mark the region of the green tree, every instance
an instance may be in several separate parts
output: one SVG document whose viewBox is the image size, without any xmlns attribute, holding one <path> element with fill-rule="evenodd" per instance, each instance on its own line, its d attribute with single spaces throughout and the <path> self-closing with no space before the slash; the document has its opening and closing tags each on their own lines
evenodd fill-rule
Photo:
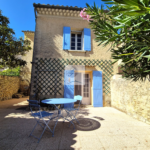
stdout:
<svg viewBox="0 0 150 150">
<path fill-rule="evenodd" d="M 122 59 L 121 68 L 123 72 L 123 77 L 134 80 L 134 81 L 141 80 L 150 79 L 150 6 L 150 0 L 103 0 L 107 6 L 108 10 L 104 10 L 102 5 L 100 9 L 94 2 L 94 6 L 90 6 L 86 3 L 87 7 L 85 13 L 91 16 L 89 23 L 96 36 L 96 40 L 98 43 L 98 45 L 109 46 L 112 53 L 112 59 L 115 59 L 114 63 Z"/>
<path fill-rule="evenodd" d="M 9 19 L 7 17 L 3 16 L 1 10 L 0 11 L 0 65 L 1 67 L 5 67 L 14 68 L 18 66 L 25 66 L 27 62 L 17 57 L 19 55 L 23 55 L 30 50 L 31 50 L 30 43 L 30 41 L 28 40 L 23 40 L 23 38 L 16 39 L 14 35 L 15 35 L 15 32 L 8 26 L 9 22 Z"/>
</svg>

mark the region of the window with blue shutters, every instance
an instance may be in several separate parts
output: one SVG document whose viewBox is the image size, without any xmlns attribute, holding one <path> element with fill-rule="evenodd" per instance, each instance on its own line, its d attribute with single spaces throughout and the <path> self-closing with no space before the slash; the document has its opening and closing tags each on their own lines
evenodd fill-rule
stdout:
<svg viewBox="0 0 150 150">
<path fill-rule="evenodd" d="M 66 50 L 77 50 L 82 51 L 80 50 L 85 51 L 91 51 L 91 30 L 88 28 L 84 28 L 83 31 L 75 31 L 70 29 L 72 28 L 68 27 L 64 27 L 63 30 L 63 49 Z"/>
</svg>

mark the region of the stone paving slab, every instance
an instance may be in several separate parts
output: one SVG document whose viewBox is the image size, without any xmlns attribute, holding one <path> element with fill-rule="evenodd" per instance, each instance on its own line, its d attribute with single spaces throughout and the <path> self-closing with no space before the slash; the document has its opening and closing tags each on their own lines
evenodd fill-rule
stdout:
<svg viewBox="0 0 150 150">
<path fill-rule="evenodd" d="M 0 101 L 0 150 L 47 150 L 59 150 L 57 149 L 64 150 L 72 149 L 83 150 L 150 150 L 150 125 L 146 124 L 135 119 L 129 116 L 122 112 L 110 107 L 97 108 L 89 107 L 85 107 L 81 109 L 78 115 L 78 119 L 80 124 L 75 123 L 76 130 L 72 126 L 68 127 L 70 122 L 63 123 L 63 119 L 60 119 L 56 127 L 55 133 L 53 138 L 51 133 L 47 131 L 44 134 L 40 142 L 38 144 L 36 139 L 33 137 L 28 137 L 31 131 L 36 122 L 35 122 L 34 118 L 30 116 L 30 111 L 24 109 L 29 105 L 26 101 L 27 98 L 20 99 L 15 99 L 4 101 Z M 38 126 L 34 134 L 38 136 L 42 131 L 42 127 Z M 55 121 L 49 123 L 49 125 L 52 129 L 54 127 Z"/>
</svg>

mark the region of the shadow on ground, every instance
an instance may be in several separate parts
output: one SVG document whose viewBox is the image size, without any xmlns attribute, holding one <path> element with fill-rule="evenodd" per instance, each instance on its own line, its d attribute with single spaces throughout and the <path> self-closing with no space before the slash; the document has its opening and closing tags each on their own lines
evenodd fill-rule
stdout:
<svg viewBox="0 0 150 150">
<path fill-rule="evenodd" d="M 33 128 L 36 123 L 36 120 L 29 115 L 31 111 L 25 110 L 26 106 L 21 106 L 19 107 L 14 107 L 15 109 L 14 111 L 11 109 L 8 114 L 4 113 L 3 117 L 1 114 L 1 118 L 3 118 L 3 119 L 0 125 L 0 149 L 3 150 L 13 149 L 13 150 L 22 148 L 23 149 L 34 149 L 38 150 L 45 149 L 43 150 L 50 149 L 79 149 L 81 148 L 79 143 L 79 137 L 77 136 L 79 133 L 82 134 L 82 131 L 90 132 L 95 130 L 101 127 L 101 125 L 99 121 L 92 119 L 88 118 L 83 118 L 83 116 L 86 117 L 86 114 L 88 117 L 89 111 L 85 109 L 81 109 L 79 113 L 78 120 L 81 123 L 77 124 L 74 120 L 75 128 L 74 130 L 72 124 L 69 128 L 69 122 L 64 122 L 64 124 L 62 120 L 59 120 L 55 130 L 54 136 L 53 138 L 51 133 L 47 131 L 45 131 L 41 140 L 38 144 L 36 139 L 33 137 L 29 137 L 29 135 Z M 40 126 L 37 126 L 37 127 L 34 132 L 34 135 L 39 137 L 43 130 Z M 50 128 L 53 129 L 55 122 L 56 121 L 51 121 L 49 124 Z"/>
<path fill-rule="evenodd" d="M 72 125 L 68 127 L 70 123 L 69 122 L 65 122 L 63 123 L 62 119 L 59 120 L 55 130 L 54 136 L 53 138 L 51 133 L 47 131 L 45 131 L 41 140 L 38 144 L 36 139 L 33 137 L 28 137 L 31 132 L 36 122 L 34 118 L 30 116 L 30 111 L 28 108 L 28 104 L 26 100 L 26 98 L 25 98 L 20 100 L 18 99 L 13 99 L 12 101 L 8 100 L 8 101 L 1 102 L 0 109 L 0 150 L 4 150 L 13 149 L 11 150 L 24 149 L 46 150 L 55 149 L 82 149 L 81 144 L 80 140 L 82 140 L 78 137 L 82 136 L 86 137 L 86 134 L 89 134 L 95 130 L 101 127 L 100 121 L 96 118 L 89 118 L 90 113 L 88 109 L 80 109 L 79 113 L 77 118 L 80 123 L 81 124 L 77 124 L 74 120 L 75 128 L 74 130 Z M 41 134 L 43 130 L 40 126 L 37 126 L 36 130 L 34 131 L 34 135 L 39 137 Z M 56 121 L 51 121 L 49 125 L 52 130 Z"/>
<path fill-rule="evenodd" d="M 93 119 L 85 118 L 78 118 L 79 124 L 76 123 L 76 129 L 82 131 L 90 131 L 95 130 L 99 128 L 100 128 L 101 124 L 97 121 Z"/>
</svg>

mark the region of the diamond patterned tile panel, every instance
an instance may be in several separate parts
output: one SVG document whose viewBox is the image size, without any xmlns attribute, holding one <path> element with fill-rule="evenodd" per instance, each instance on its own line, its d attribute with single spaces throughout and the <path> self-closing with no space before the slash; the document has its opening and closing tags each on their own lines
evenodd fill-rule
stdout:
<svg viewBox="0 0 150 150">
<path fill-rule="evenodd" d="M 52 58 L 48 59 L 44 58 L 36 58 L 36 64 L 35 69 L 36 67 L 34 78 L 34 88 L 33 92 L 36 93 L 38 92 L 39 93 L 42 95 L 62 95 L 62 93 L 61 92 L 63 87 L 62 82 L 62 73 L 64 70 L 66 65 L 77 65 L 94 66 L 98 66 L 103 72 L 104 77 L 103 86 L 104 89 L 103 90 L 106 95 L 110 93 L 110 79 L 112 75 L 113 71 L 113 66 L 110 64 L 112 63 L 111 60 L 98 60 L 80 59 L 56 59 Z"/>
</svg>

